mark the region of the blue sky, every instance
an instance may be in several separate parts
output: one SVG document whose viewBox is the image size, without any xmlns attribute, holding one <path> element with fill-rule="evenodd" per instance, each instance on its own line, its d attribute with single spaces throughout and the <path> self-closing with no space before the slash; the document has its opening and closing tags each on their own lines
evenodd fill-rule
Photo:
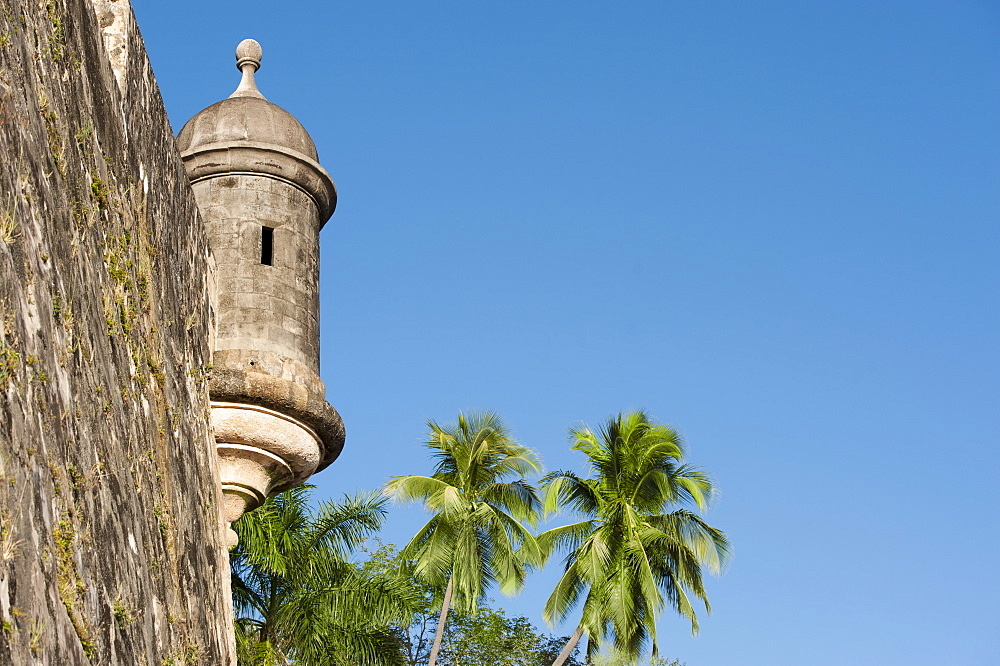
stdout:
<svg viewBox="0 0 1000 666">
<path fill-rule="evenodd" d="M 198 110 L 227 96 L 239 82 L 232 50 L 246 36 L 261 41 L 265 55 L 257 83 L 268 98 L 296 115 L 311 134 L 340 191 L 339 209 L 322 234 L 322 377 L 348 428 L 344 456 L 315 480 L 323 496 L 377 487 L 390 476 L 430 471 L 421 443 L 426 419 L 453 420 L 459 410 L 492 409 L 504 415 L 521 441 L 538 449 L 548 468 L 586 471 L 565 440 L 567 427 L 640 407 L 684 433 L 691 461 L 712 473 L 723 495 L 707 519 L 730 534 L 737 554 L 728 572 L 709 587 L 714 608 L 696 639 L 676 617 L 660 621 L 661 650 L 694 666 L 990 665 L 1000 663 L 1000 577 L 997 573 L 1000 367 L 998 297 L 1000 134 L 997 129 L 1000 7 L 989 2 L 506 2 L 133 2 L 175 131 Z M 557 576 L 554 568 L 532 577 L 522 596 L 497 602 L 541 625 L 540 610 Z M 423 517 L 418 509 L 394 509 L 384 538 L 402 544 Z"/>
</svg>

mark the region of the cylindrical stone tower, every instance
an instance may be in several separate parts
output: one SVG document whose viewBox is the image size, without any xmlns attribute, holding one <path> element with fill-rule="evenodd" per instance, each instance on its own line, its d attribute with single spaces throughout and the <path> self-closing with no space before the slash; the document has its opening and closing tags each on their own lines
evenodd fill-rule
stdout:
<svg viewBox="0 0 1000 666">
<path fill-rule="evenodd" d="M 232 96 L 201 111 L 184 126 L 176 139 L 207 230 L 214 263 L 216 321 L 210 391 L 222 486 L 226 498 L 225 517 L 229 523 L 260 504 L 269 496 L 298 484 L 333 461 L 343 447 L 344 429 L 338 413 L 325 401 L 325 387 L 319 376 L 319 327 L 318 323 L 319 231 L 335 210 L 337 195 L 333 180 L 319 163 L 315 145 L 301 124 L 289 113 L 264 98 L 253 80 L 263 56 L 258 42 L 247 39 L 237 47 L 236 58 L 243 79 Z"/>
</svg>

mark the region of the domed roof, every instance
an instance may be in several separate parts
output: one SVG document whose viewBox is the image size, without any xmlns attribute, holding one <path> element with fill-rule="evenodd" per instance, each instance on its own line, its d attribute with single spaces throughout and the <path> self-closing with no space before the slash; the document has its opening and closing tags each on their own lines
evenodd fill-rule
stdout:
<svg viewBox="0 0 1000 666">
<path fill-rule="evenodd" d="M 211 105 L 197 114 L 184 125 L 177 138 L 178 147 L 182 153 L 203 145 L 221 142 L 244 141 L 279 146 L 291 149 L 318 161 L 315 145 L 305 128 L 287 111 L 261 97 L 249 96 L 239 96 L 226 99 Z"/>
<path fill-rule="evenodd" d="M 237 67 L 242 73 L 242 78 L 238 87 L 230 97 L 206 108 L 189 120 L 181 130 L 177 138 L 178 148 L 184 153 L 198 147 L 219 142 L 250 142 L 291 149 L 318 162 L 318 156 L 314 143 L 304 127 L 288 112 L 267 100 L 257 89 L 254 75 L 261 65 L 262 51 L 260 44 L 250 38 L 239 43 L 236 51 Z"/>
</svg>

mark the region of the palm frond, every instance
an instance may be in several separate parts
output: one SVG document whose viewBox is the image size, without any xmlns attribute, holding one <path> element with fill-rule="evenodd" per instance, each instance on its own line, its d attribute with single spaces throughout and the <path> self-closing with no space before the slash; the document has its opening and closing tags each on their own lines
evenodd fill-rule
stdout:
<svg viewBox="0 0 1000 666">
<path fill-rule="evenodd" d="M 543 508 L 545 515 L 551 515 L 564 507 L 584 516 L 594 516 L 598 513 L 600 502 L 599 496 L 593 484 L 571 472 L 561 471 L 554 471 L 542 478 L 543 497 Z"/>
<path fill-rule="evenodd" d="M 576 551 L 588 536 L 594 532 L 597 523 L 591 519 L 580 522 L 550 529 L 538 535 L 536 539 L 541 555 L 541 560 L 540 564 L 544 564 L 553 553 L 563 551 Z"/>
<path fill-rule="evenodd" d="M 543 610 L 543 617 L 548 624 L 552 626 L 560 623 L 572 612 L 580 598 L 590 587 L 589 582 L 581 573 L 576 561 L 570 561 L 566 569 L 546 603 Z M 586 618 L 581 622 L 584 626 L 589 635 L 592 630 L 587 630 Z M 585 616 L 588 611 L 585 604 Z"/>
<path fill-rule="evenodd" d="M 712 574 L 721 574 L 732 557 L 731 545 L 727 537 L 722 531 L 707 524 L 702 518 L 684 509 L 680 509 L 669 514 L 648 517 L 647 522 L 667 535 L 675 535 L 687 548 L 691 549 L 700 564 L 708 568 Z"/>
<path fill-rule="evenodd" d="M 238 653 L 241 664 L 319 666 L 327 664 L 355 664 L 356 656 L 363 655 L 367 663 L 391 666 L 404 664 L 400 647 L 392 643 L 391 622 L 406 622 L 419 605 L 407 596 L 406 586 L 394 586 L 391 579 L 363 575 L 347 558 L 360 539 L 381 525 L 386 498 L 377 492 L 344 497 L 340 502 L 324 502 L 315 513 L 308 506 L 308 490 L 293 489 L 267 501 L 259 510 L 245 515 L 234 526 L 241 539 L 231 558 Z"/>
<path fill-rule="evenodd" d="M 320 548 L 335 551 L 343 556 L 352 551 L 368 536 L 378 530 L 387 515 L 385 506 L 388 498 L 379 492 L 344 495 L 339 503 L 328 501 L 320 503 L 317 517 L 312 521 L 309 531 L 310 537 L 305 546 L 311 550 Z"/>
<path fill-rule="evenodd" d="M 406 475 L 391 479 L 385 486 L 385 492 L 394 499 L 403 502 L 427 501 L 443 492 L 444 488 L 449 487 L 449 483 L 439 478 L 415 475 Z"/>
<path fill-rule="evenodd" d="M 536 488 L 523 479 L 518 479 L 512 482 L 502 483 L 492 483 L 482 489 L 480 497 L 483 501 L 499 507 L 508 512 L 517 519 L 532 525 L 536 525 L 542 506 L 541 501 Z"/>
</svg>

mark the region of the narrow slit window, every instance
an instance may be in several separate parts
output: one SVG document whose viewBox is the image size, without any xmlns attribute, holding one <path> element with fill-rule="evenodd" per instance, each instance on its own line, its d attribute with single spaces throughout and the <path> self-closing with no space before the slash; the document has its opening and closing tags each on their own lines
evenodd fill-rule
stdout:
<svg viewBox="0 0 1000 666">
<path fill-rule="evenodd" d="M 261 237 L 261 265 L 273 265 L 273 228 L 262 226 Z"/>
</svg>

